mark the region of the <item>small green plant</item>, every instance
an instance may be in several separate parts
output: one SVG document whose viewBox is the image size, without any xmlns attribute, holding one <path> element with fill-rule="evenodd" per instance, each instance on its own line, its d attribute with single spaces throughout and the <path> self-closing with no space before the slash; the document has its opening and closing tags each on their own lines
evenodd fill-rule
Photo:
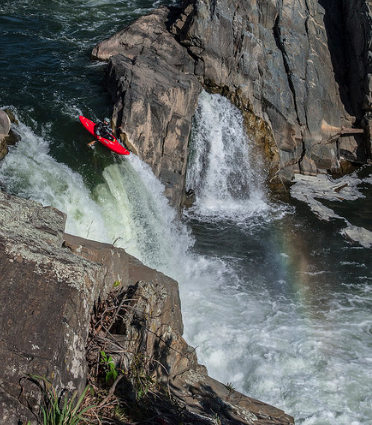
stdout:
<svg viewBox="0 0 372 425">
<path fill-rule="evenodd" d="M 110 356 L 108 357 L 106 353 L 104 351 L 100 351 L 101 358 L 100 363 L 104 365 L 106 372 L 105 379 L 106 383 L 109 382 L 115 381 L 118 376 L 118 372 L 112 357 Z"/>
<path fill-rule="evenodd" d="M 85 408 L 82 408 L 83 401 L 90 387 L 89 385 L 85 388 L 79 399 L 77 399 L 77 391 L 74 391 L 70 398 L 69 392 L 59 395 L 50 381 L 44 377 L 36 375 L 31 375 L 30 377 L 32 381 L 36 382 L 43 392 L 43 399 L 41 407 L 42 419 L 42 424 L 47 425 L 79 425 L 83 423 L 90 423 L 90 421 L 83 415 L 89 410 L 96 406 L 89 406 Z"/>
<path fill-rule="evenodd" d="M 229 382 L 223 385 L 225 386 L 225 387 L 228 391 L 228 397 L 230 397 L 230 396 L 235 390 L 234 385 L 233 387 L 233 383 Z"/>
<path fill-rule="evenodd" d="M 116 288 L 120 286 L 121 285 L 120 280 L 119 282 L 118 280 L 114 282 L 113 287 Z"/>
<path fill-rule="evenodd" d="M 155 382 L 148 371 L 148 362 L 143 355 L 137 354 L 133 359 L 130 369 L 130 375 L 133 386 L 136 396 L 136 400 L 139 401 L 142 397 L 146 395 L 151 388 L 155 385 Z"/>
<path fill-rule="evenodd" d="M 213 422 L 217 425 L 221 425 L 222 423 L 220 418 L 218 414 L 216 412 L 214 415 Z"/>
<path fill-rule="evenodd" d="M 225 384 L 224 383 L 225 387 L 230 394 L 234 392 L 235 390 L 234 386 L 232 382 L 227 382 L 229 383 Z"/>
</svg>

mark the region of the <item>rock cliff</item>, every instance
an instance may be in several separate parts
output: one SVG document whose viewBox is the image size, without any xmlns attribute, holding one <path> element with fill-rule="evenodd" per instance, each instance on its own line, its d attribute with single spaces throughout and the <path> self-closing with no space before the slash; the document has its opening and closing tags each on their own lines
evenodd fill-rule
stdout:
<svg viewBox="0 0 372 425">
<path fill-rule="evenodd" d="M 152 379 L 167 384 L 172 397 L 198 422 L 213 423 L 217 414 L 223 424 L 292 424 L 293 419 L 280 410 L 243 395 L 209 377 L 205 368 L 197 363 L 195 352 L 182 338 L 183 328 L 177 282 L 144 265 L 121 249 L 108 245 L 75 237 L 64 233 L 65 215 L 51 207 L 43 207 L 38 203 L 17 198 L 0 192 L 0 294 L 2 301 L 0 316 L 0 353 L 2 360 L 0 371 L 0 423 L 15 425 L 25 420 L 35 423 L 41 394 L 27 377 L 30 373 L 44 376 L 51 380 L 57 391 L 81 390 L 86 386 L 88 357 L 86 350 L 88 338 L 92 334 L 91 317 L 100 302 L 104 301 L 115 285 L 126 295 L 121 304 L 128 314 L 120 313 L 114 327 L 106 335 L 115 336 L 116 346 L 120 345 L 121 368 L 130 369 L 135 358 L 152 359 Z M 111 350 L 106 341 L 106 350 Z M 159 412 L 159 421 L 164 413 Z"/>
<path fill-rule="evenodd" d="M 313 175 L 325 171 L 345 172 L 347 163 L 364 163 L 371 154 L 370 123 L 371 100 L 370 89 L 370 54 L 371 14 L 369 1 L 317 0 L 297 1 L 187 0 L 180 9 L 161 8 L 135 22 L 112 38 L 102 42 L 93 49 L 92 57 L 110 61 L 105 80 L 114 102 L 114 122 L 123 126 L 124 137 L 139 156 L 150 164 L 167 188 L 167 194 L 175 206 L 180 204 L 184 184 L 188 138 L 191 120 L 200 88 L 196 80 L 209 91 L 222 93 L 243 110 L 248 133 L 263 150 L 270 180 L 291 180 L 295 172 Z M 141 91 L 135 81 L 147 81 Z M 179 107 L 172 102 L 179 102 Z"/>
</svg>

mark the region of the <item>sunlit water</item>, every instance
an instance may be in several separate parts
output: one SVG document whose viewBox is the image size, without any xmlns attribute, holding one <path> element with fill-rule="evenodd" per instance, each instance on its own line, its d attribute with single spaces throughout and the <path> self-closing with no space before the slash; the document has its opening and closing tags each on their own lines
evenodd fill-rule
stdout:
<svg viewBox="0 0 372 425">
<path fill-rule="evenodd" d="M 0 182 L 7 191 L 54 206 L 67 213 L 67 232 L 110 243 L 124 248 L 147 264 L 167 273 L 179 281 L 187 342 L 197 347 L 199 360 L 207 365 L 210 375 L 253 397 L 277 406 L 295 417 L 297 424 L 372 424 L 372 297 L 371 250 L 349 243 L 340 234 L 345 225 L 343 219 L 319 220 L 302 201 L 293 200 L 290 205 L 269 200 L 259 159 L 244 135 L 240 113 L 221 97 L 202 94 L 194 126 L 187 186 L 196 192 L 197 202 L 180 223 L 162 194 L 163 188 L 146 165 L 133 155 L 126 158 L 115 156 L 100 146 L 88 150 L 89 136 L 78 122 L 78 114 L 101 118 L 110 113 L 110 101 L 101 86 L 103 64 L 89 61 L 90 50 L 96 42 L 114 33 L 136 17 L 148 12 L 155 4 L 151 1 L 43 1 L 29 2 L 17 0 L 0 4 L 0 32 L 2 39 L 0 61 L 0 107 L 9 106 L 16 114 L 20 124 L 13 127 L 23 138 L 0 165 Z M 364 169 L 359 177 L 358 186 L 364 197 L 353 201 L 329 201 L 327 205 L 353 224 L 370 229 L 371 179 L 369 169 Z M 357 215 L 353 202 L 359 202 Z"/>
</svg>

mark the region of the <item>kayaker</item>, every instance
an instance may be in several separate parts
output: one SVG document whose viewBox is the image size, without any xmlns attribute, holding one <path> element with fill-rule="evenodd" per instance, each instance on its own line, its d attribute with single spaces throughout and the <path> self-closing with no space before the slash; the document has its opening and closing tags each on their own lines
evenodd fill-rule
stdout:
<svg viewBox="0 0 372 425">
<path fill-rule="evenodd" d="M 103 122 L 99 121 L 96 124 L 94 128 L 94 133 L 98 136 L 102 137 L 109 140 L 113 140 L 113 136 L 111 126 L 110 128 L 109 120 L 108 118 L 104 118 Z M 88 146 L 94 146 L 97 141 L 95 140 L 89 143 L 88 142 Z"/>
</svg>

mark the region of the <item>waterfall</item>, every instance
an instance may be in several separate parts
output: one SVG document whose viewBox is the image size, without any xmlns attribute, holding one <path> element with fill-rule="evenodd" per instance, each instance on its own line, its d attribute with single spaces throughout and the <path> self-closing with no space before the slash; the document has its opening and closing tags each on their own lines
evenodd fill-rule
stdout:
<svg viewBox="0 0 372 425">
<path fill-rule="evenodd" d="M 90 138 L 77 122 L 80 114 L 94 118 L 109 115 L 110 101 L 102 89 L 102 64 L 88 60 L 92 46 L 130 22 L 163 3 L 177 5 L 179 1 L 151 1 L 89 0 L 85 3 L 60 0 L 55 2 L 14 0 L 1 2 L 2 48 L 0 95 L 3 104 L 16 112 L 21 140 L 0 163 L 1 189 L 57 208 L 67 214 L 66 232 L 122 247 L 148 265 L 162 271 L 179 282 L 186 341 L 196 348 L 199 362 L 206 365 L 211 376 L 252 397 L 273 405 L 294 416 L 297 425 L 372 424 L 372 319 L 372 266 L 370 249 L 344 239 L 339 233 L 363 228 L 371 232 L 372 170 L 370 165 L 351 176 L 325 186 L 323 176 L 314 184 L 302 176 L 292 188 L 292 198 L 286 205 L 270 202 L 266 193 L 260 160 L 245 132 L 241 113 L 221 96 L 202 93 L 195 118 L 188 165 L 187 188 L 195 191 L 196 200 L 179 222 L 163 194 L 163 187 L 145 164 L 133 155 L 124 160 L 99 147 L 89 150 L 85 147 Z M 316 218 L 308 205 L 310 195 L 310 208 L 329 218 L 327 223 Z M 360 242 L 367 246 L 364 230 Z M 345 228 L 345 220 L 353 226 Z"/>
<path fill-rule="evenodd" d="M 17 128 L 22 140 L 15 147 L 11 147 L 11 153 L 7 155 L 0 165 L 0 180 L 8 192 L 19 196 L 37 201 L 46 206 L 51 205 L 67 214 L 66 232 L 101 242 L 110 243 L 123 248 L 146 264 L 172 276 L 178 275 L 178 263 L 193 242 L 186 227 L 176 219 L 176 212 L 169 204 L 163 193 L 165 188 L 157 179 L 149 167 L 133 154 L 126 158 L 114 156 L 110 165 L 106 165 L 98 178 L 99 182 L 91 190 L 82 176 L 51 156 L 49 150 L 49 140 L 45 137 L 37 135 L 30 127 L 21 122 Z"/>
<path fill-rule="evenodd" d="M 99 205 L 94 201 L 81 175 L 73 171 L 66 165 L 57 161 L 49 154 L 49 139 L 37 134 L 17 117 L 19 124 L 16 129 L 22 139 L 16 145 L 10 148 L 10 152 L 0 164 L 0 182 L 4 185 L 7 192 L 24 198 L 36 200 L 45 206 L 50 205 L 64 212 L 67 216 L 66 231 L 73 234 L 100 241 L 108 242 L 108 237 L 105 225 Z"/>
<path fill-rule="evenodd" d="M 193 240 L 190 236 L 187 228 L 177 220 L 176 211 L 171 207 L 163 193 L 165 188 L 157 179 L 148 165 L 144 164 L 136 155 L 132 155 L 124 159 L 120 158 L 113 164 L 105 168 L 103 172 L 103 182 L 94 189 L 94 197 L 101 209 L 111 242 L 116 246 L 124 248 L 127 252 L 139 258 L 144 264 L 157 269 L 173 277 L 177 274 L 179 260 L 185 257 L 187 250 L 193 244 Z"/>
<path fill-rule="evenodd" d="M 246 135 L 241 112 L 225 98 L 219 95 L 211 95 L 202 91 L 195 117 L 192 135 L 192 144 L 189 158 L 187 176 L 187 190 L 194 190 L 197 199 L 196 210 L 203 215 L 242 216 L 252 215 L 267 209 L 262 172 L 262 164 L 258 154 L 254 151 L 253 144 Z"/>
</svg>

